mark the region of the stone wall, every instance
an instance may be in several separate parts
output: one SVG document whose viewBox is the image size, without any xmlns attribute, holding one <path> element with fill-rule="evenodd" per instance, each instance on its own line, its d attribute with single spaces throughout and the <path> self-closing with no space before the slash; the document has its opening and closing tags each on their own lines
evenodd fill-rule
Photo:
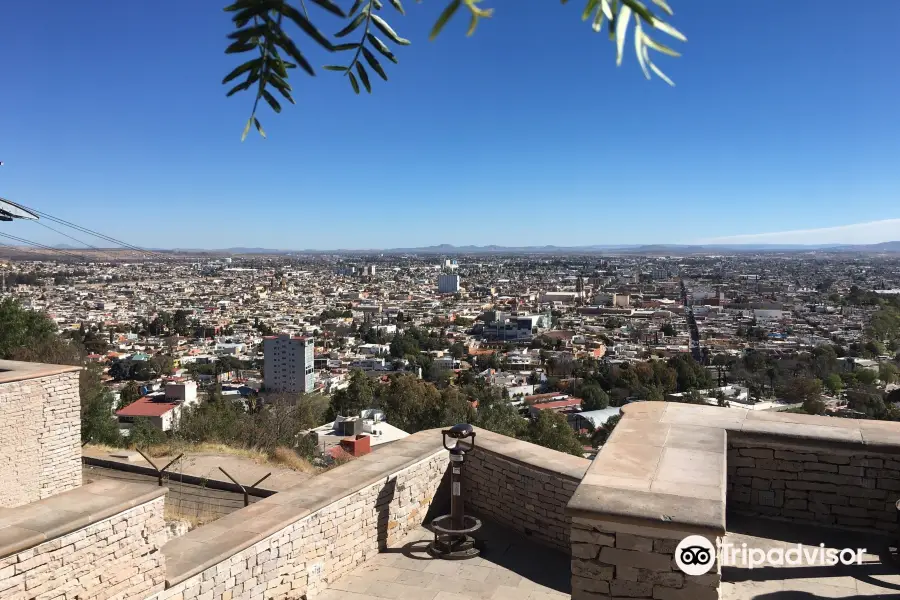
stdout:
<svg viewBox="0 0 900 600">
<path fill-rule="evenodd" d="M 0 490 L 0 507 L 15 507 L 67 491 L 81 485 L 79 372 L 66 367 L 55 367 L 56 371 L 67 371 L 44 376 L 28 376 L 36 373 L 23 374 L 23 378 L 4 382 L 0 378 L 0 470 L 4 480 Z M 26 364 L 1 361 L 4 367 Z M 17 373 L 4 369 L 0 375 L 8 375 Z"/>
<path fill-rule="evenodd" d="M 159 497 L 77 530 L 0 559 L 0 596 L 6 600 L 29 600 L 37 598 L 78 598 L 96 600 L 116 599 L 123 600 L 143 598 L 164 585 L 164 559 L 160 549 L 166 538 L 163 514 L 164 499 Z"/>
<path fill-rule="evenodd" d="M 431 451 L 428 457 L 310 513 L 245 548 L 241 549 L 162 591 L 153 595 L 149 599 L 253 600 L 310 597 L 384 548 L 403 539 L 408 532 L 422 523 L 445 473 L 448 453 Z M 224 521 L 239 520 L 251 525 L 265 519 L 267 514 L 289 508 L 278 504 L 307 486 L 329 486 L 354 476 L 353 468 L 360 471 L 369 465 L 378 466 L 374 455 L 369 463 L 359 459 L 319 476 L 314 480 L 268 498 L 172 541 L 163 551 L 197 561 L 204 552 L 216 553 L 221 550 L 205 550 L 202 543 L 193 540 L 204 540 L 204 531 L 219 531 Z M 232 529 L 223 535 L 235 535 L 237 540 L 250 532 Z M 393 445 L 378 451 L 386 453 L 403 447 Z"/>
<path fill-rule="evenodd" d="M 841 527 L 870 529 L 894 533 L 900 530 L 895 503 L 900 496 L 900 455 L 874 453 L 863 448 L 849 449 L 795 444 L 730 435 L 728 443 L 728 476 L 727 509 L 747 513 Z"/>
<path fill-rule="evenodd" d="M 709 573 L 698 576 L 687 575 L 679 570 L 674 561 L 674 552 L 679 541 L 692 533 L 673 529 L 656 528 L 573 517 L 571 536 L 572 540 L 572 600 L 597 600 L 622 597 L 661 600 L 717 600 L 722 568 L 716 561 Z M 714 546 L 717 542 L 716 537 L 707 537 Z"/>
<path fill-rule="evenodd" d="M 467 506 L 477 515 L 488 518 L 551 546 L 570 552 L 569 532 L 572 520 L 565 514 L 565 508 L 577 488 L 580 478 L 569 476 L 515 460 L 476 445 L 475 450 L 466 457 L 466 473 L 464 482 Z M 579 460 L 547 449 L 548 453 L 559 454 L 562 460 Z"/>
</svg>

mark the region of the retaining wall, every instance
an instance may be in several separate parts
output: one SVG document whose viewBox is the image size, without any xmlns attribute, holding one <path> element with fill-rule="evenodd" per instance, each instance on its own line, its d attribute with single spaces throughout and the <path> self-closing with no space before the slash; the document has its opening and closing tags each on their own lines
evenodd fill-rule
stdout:
<svg viewBox="0 0 900 600">
<path fill-rule="evenodd" d="M 423 522 L 445 473 L 448 460 L 435 431 L 425 431 L 408 437 L 235 512 L 167 543 L 162 549 L 167 561 L 166 589 L 148 597 L 153 600 L 200 598 L 204 600 L 290 598 L 311 596 L 383 549 L 402 540 L 408 532 Z"/>
<path fill-rule="evenodd" d="M 589 465 L 590 461 L 496 434 L 486 430 L 476 429 L 476 447 L 466 458 L 466 505 L 476 514 L 490 519 L 567 553 L 571 551 L 569 540 L 571 520 L 565 513 L 565 508 Z"/>
<path fill-rule="evenodd" d="M 79 598 L 95 600 L 123 600 L 140 599 L 163 587 L 165 567 L 163 554 L 159 551 L 166 539 L 163 513 L 165 488 L 140 484 L 110 482 L 93 484 L 2 513 L 0 517 L 0 596 L 6 600 L 31 600 L 39 598 Z"/>
<path fill-rule="evenodd" d="M 76 488 L 81 484 L 81 467 L 79 377 L 79 368 L 12 361 L 0 361 L 0 472 L 3 476 L 3 484 L 0 488 L 0 507 L 16 507 Z"/>
<path fill-rule="evenodd" d="M 900 456 L 833 447 L 827 448 L 768 440 L 729 436 L 727 508 L 746 514 L 761 515 L 826 525 L 871 529 L 893 533 L 898 532 L 898 511 L 895 504 L 900 495 Z"/>
</svg>

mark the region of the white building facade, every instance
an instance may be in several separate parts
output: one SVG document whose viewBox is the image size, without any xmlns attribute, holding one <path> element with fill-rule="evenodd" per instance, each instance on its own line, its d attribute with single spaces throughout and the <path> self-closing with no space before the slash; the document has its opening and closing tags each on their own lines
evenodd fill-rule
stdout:
<svg viewBox="0 0 900 600">
<path fill-rule="evenodd" d="M 310 393 L 314 391 L 315 387 L 314 354 L 314 339 L 306 337 L 292 336 L 288 334 L 277 335 L 264 338 L 264 382 L 266 390 L 272 392 L 301 393 Z"/>
</svg>

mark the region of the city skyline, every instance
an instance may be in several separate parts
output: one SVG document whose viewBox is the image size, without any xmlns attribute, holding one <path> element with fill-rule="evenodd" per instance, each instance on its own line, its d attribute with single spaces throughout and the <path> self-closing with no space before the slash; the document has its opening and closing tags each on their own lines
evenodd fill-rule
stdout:
<svg viewBox="0 0 900 600">
<path fill-rule="evenodd" d="M 60 6 L 38 21 L 15 5 L 0 27 L 0 52 L 31 59 L 8 63 L 6 77 L 20 92 L 1 97 L 0 195 L 146 248 L 381 248 L 427 246 L 441 243 L 485 245 L 695 244 L 717 239 L 793 243 L 827 233 L 817 244 L 896 241 L 898 173 L 900 115 L 892 107 L 898 84 L 885 76 L 900 45 L 895 38 L 849 28 L 839 11 L 810 12 L 800 5 L 786 4 L 760 27 L 758 10 L 749 5 L 675 1 L 673 23 L 689 37 L 680 59 L 661 57 L 657 62 L 678 86 L 644 79 L 630 51 L 617 69 L 612 44 L 592 32 L 570 5 L 514 12 L 500 6 L 471 39 L 464 36 L 465 22 L 452 22 L 435 43 L 424 39 L 442 5 L 415 5 L 391 23 L 414 44 L 397 50 L 399 65 L 389 65 L 390 82 L 376 82 L 372 95 L 355 96 L 333 72 L 295 78 L 297 104 L 278 115 L 262 114 L 269 139 L 238 140 L 251 103 L 245 98 L 226 98 L 220 80 L 236 63 L 223 53 L 229 16 L 210 5 L 175 6 L 181 18 L 165 25 L 166 44 L 159 44 L 155 7 L 94 2 Z M 900 15 L 900 4 L 885 2 L 857 7 L 858 22 L 888 23 Z M 71 242 L 30 224 L 6 224 L 3 231 L 52 245 Z M 314 67 L 333 61 L 309 48 Z M 106 36 L 83 36 L 88 27 L 101 27 Z"/>
</svg>

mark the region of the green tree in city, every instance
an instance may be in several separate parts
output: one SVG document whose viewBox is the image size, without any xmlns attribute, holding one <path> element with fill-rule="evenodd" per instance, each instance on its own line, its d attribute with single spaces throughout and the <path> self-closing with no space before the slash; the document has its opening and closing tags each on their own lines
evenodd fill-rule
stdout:
<svg viewBox="0 0 900 600">
<path fill-rule="evenodd" d="M 822 399 L 822 384 L 820 380 L 814 378 L 804 377 L 794 377 L 788 381 L 782 392 L 782 396 L 789 401 L 793 403 L 801 403 L 804 411 L 810 414 L 824 414 L 825 409 L 825 405 Z"/>
<path fill-rule="evenodd" d="M 597 410 L 609 407 L 609 397 L 603 389 L 598 384 L 588 384 L 583 386 L 577 391 L 582 399 L 582 410 Z"/>
<path fill-rule="evenodd" d="M 129 446 L 142 449 L 146 449 L 150 446 L 164 443 L 167 439 L 166 434 L 154 426 L 148 418 L 136 418 L 133 423 L 128 436 L 127 442 Z"/>
<path fill-rule="evenodd" d="M 93 363 L 86 366 L 80 373 L 79 386 L 81 426 L 82 442 L 89 442 L 113 446 L 119 446 L 122 441 L 117 421 L 114 416 L 115 405 L 114 396 L 102 385 L 102 367 Z"/>
<path fill-rule="evenodd" d="M 879 366 L 879 374 L 878 378 L 884 383 L 889 384 L 897 382 L 898 371 L 897 366 L 892 363 L 884 363 Z"/>
<path fill-rule="evenodd" d="M 140 386 L 133 380 L 127 382 L 120 392 L 118 408 L 123 408 L 129 405 L 141 397 Z"/>
<path fill-rule="evenodd" d="M 606 443 L 615 428 L 621 420 L 621 413 L 608 418 L 605 423 L 595 429 L 591 439 L 592 444 L 595 448 Z"/>
<path fill-rule="evenodd" d="M 355 370 L 351 373 L 348 387 L 337 391 L 332 396 L 329 407 L 328 420 L 332 420 L 337 416 L 351 416 L 358 415 L 361 410 L 372 408 L 374 404 L 375 394 L 375 389 L 374 385 L 367 375 L 361 370 Z"/>
<path fill-rule="evenodd" d="M 569 424 L 565 415 L 546 410 L 539 412 L 538 416 L 530 422 L 522 437 L 528 441 L 561 452 L 580 456 L 584 455 L 584 449 L 578 440 L 573 429 Z"/>
<path fill-rule="evenodd" d="M 843 390 L 844 384 L 840 376 L 836 373 L 831 373 L 824 379 L 824 386 L 832 396 L 839 396 Z"/>
</svg>

